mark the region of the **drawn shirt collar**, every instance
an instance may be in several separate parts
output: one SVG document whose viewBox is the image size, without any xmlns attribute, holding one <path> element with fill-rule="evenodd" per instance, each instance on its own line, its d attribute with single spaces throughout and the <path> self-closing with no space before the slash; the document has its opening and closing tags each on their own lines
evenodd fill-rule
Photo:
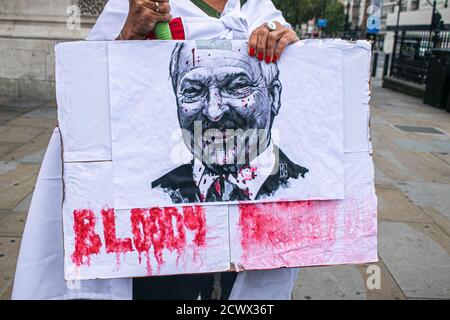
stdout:
<svg viewBox="0 0 450 320">
<path fill-rule="evenodd" d="M 274 172 L 276 162 L 277 164 L 275 149 L 272 141 L 269 146 L 263 152 L 250 162 L 250 164 L 240 169 L 236 175 L 228 175 L 227 177 L 223 177 L 226 182 L 236 186 L 242 190 L 246 190 L 250 200 L 254 200 L 262 186 L 270 175 Z M 196 158 L 194 161 L 193 170 L 193 178 L 200 191 L 201 198 L 205 198 L 212 185 L 221 176 L 212 174 L 210 172 L 201 161 Z M 225 187 L 224 194 L 226 195 L 230 190 Z"/>
</svg>

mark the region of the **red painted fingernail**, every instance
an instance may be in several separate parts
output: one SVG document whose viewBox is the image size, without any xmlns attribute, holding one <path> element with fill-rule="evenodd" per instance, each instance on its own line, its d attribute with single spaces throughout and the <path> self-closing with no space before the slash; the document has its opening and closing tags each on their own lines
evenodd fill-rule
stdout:
<svg viewBox="0 0 450 320">
<path fill-rule="evenodd" d="M 266 56 L 265 61 L 268 65 L 272 60 L 271 56 Z"/>
<path fill-rule="evenodd" d="M 251 47 L 250 47 L 249 51 L 249 55 L 253 57 L 254 55 L 255 57 L 255 49 Z"/>
<path fill-rule="evenodd" d="M 259 51 L 258 55 L 257 59 L 258 57 L 258 60 L 262 61 L 263 59 L 263 53 L 260 53 Z"/>
<path fill-rule="evenodd" d="M 278 59 L 277 55 L 274 55 L 273 60 L 272 60 L 274 63 L 278 61 Z"/>
</svg>

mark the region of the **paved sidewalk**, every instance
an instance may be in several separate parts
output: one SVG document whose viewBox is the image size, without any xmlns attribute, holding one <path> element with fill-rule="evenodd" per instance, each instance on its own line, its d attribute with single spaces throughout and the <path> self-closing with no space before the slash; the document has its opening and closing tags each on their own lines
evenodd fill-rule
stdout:
<svg viewBox="0 0 450 320">
<path fill-rule="evenodd" d="M 22 234 L 25 222 L 39 168 L 52 132 L 56 124 L 56 107 L 54 103 L 50 102 L 25 99 L 9 99 L 0 97 L 0 299 L 10 299 L 14 272 Z"/>
<path fill-rule="evenodd" d="M 293 299 L 391 299 L 422 298 L 437 299 L 450 298 L 450 114 L 422 104 L 420 100 L 382 88 L 378 79 L 374 83 L 372 106 L 372 131 L 375 153 L 377 195 L 379 199 L 379 247 L 381 278 L 381 290 L 368 290 L 365 283 L 367 279 L 366 266 L 343 266 L 308 268 L 302 269 L 293 295 Z M 0 98 L 0 299 L 10 299 L 12 283 L 22 233 L 36 178 L 47 144 L 56 121 L 56 108 L 53 102 L 12 99 Z M 404 130 L 434 130 L 439 132 L 429 133 L 408 132 Z M 395 125 L 411 126 L 414 128 L 399 128 Z"/>
</svg>

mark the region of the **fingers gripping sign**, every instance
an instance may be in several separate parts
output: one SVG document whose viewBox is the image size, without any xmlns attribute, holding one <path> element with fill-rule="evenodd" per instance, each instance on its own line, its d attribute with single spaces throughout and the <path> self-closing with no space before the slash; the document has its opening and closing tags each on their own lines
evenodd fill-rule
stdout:
<svg viewBox="0 0 450 320">
<path fill-rule="evenodd" d="M 261 61 L 265 60 L 266 64 L 277 62 L 288 45 L 289 45 L 299 40 L 297 34 L 291 29 L 282 25 L 276 20 L 262 25 L 253 31 L 249 39 L 249 55 L 254 56 Z"/>
</svg>

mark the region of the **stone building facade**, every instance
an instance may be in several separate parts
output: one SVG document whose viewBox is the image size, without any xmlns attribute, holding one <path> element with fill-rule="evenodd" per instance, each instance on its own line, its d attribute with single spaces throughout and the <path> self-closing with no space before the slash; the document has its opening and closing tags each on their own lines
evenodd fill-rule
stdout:
<svg viewBox="0 0 450 320">
<path fill-rule="evenodd" d="M 48 100 L 55 97 L 54 81 L 54 43 L 62 41 L 71 41 L 84 39 L 107 0 L 0 0 L 0 96 L 25 96 Z"/>
</svg>

